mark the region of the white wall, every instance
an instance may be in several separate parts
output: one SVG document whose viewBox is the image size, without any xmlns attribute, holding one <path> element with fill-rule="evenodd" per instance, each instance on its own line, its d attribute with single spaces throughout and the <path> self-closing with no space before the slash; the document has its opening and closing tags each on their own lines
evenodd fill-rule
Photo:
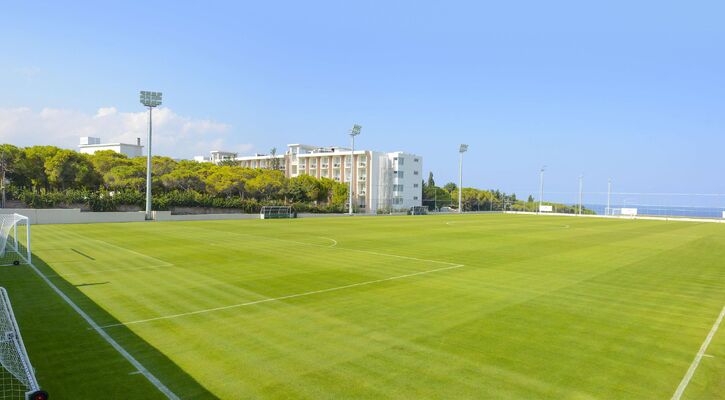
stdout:
<svg viewBox="0 0 725 400">
<path fill-rule="evenodd" d="M 207 220 L 230 220 L 253 219 L 258 219 L 260 218 L 259 214 L 246 214 L 236 213 L 214 214 L 188 214 L 172 215 L 170 211 L 153 211 L 152 214 L 155 221 L 184 221 Z"/>
<path fill-rule="evenodd" d="M 116 222 L 140 222 L 145 220 L 145 214 L 142 212 L 83 212 L 79 209 L 0 209 L 0 213 L 17 213 L 28 217 L 31 224 L 68 224 L 91 223 Z"/>
</svg>

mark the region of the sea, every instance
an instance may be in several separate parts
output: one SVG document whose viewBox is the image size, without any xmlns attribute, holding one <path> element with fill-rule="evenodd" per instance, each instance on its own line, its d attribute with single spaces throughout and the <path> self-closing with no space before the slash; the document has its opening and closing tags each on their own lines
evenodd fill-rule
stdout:
<svg viewBox="0 0 725 400">
<path fill-rule="evenodd" d="M 630 204 L 623 205 L 619 204 L 612 204 L 611 208 L 637 208 L 637 215 L 685 217 L 712 218 L 724 218 L 725 207 L 703 207 L 681 206 L 661 206 Z M 605 215 L 606 204 L 584 204 L 585 208 L 592 210 L 599 215 Z"/>
</svg>

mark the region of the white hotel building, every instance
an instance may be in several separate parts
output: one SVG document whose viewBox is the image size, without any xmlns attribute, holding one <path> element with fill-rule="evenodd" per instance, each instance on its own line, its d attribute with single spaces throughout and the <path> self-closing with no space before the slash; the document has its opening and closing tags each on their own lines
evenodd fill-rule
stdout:
<svg viewBox="0 0 725 400">
<path fill-rule="evenodd" d="M 260 154 L 238 157 L 234 154 L 217 151 L 211 152 L 212 157 L 194 157 L 198 161 L 218 162 L 223 158 L 237 160 L 242 167 L 259 168 L 271 168 L 275 158 L 279 169 L 283 171 L 288 178 L 304 175 L 309 175 L 319 178 L 327 178 L 348 184 L 352 178 L 354 206 L 361 212 L 375 213 L 379 210 L 406 210 L 414 206 L 422 206 L 422 157 L 404 152 L 393 152 L 387 153 L 365 150 L 357 150 L 352 154 L 350 148 L 313 146 L 298 144 L 290 144 L 285 154 L 273 156 Z"/>
</svg>

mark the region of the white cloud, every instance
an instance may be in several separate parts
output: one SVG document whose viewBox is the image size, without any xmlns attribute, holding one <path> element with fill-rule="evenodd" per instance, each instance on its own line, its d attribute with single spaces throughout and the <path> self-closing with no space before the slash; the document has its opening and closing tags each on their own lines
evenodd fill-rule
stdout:
<svg viewBox="0 0 725 400">
<path fill-rule="evenodd" d="M 101 137 L 103 142 L 113 142 L 134 143 L 139 136 L 145 145 L 148 128 L 148 112 L 120 112 L 114 107 L 101 107 L 93 115 L 73 110 L 46 108 L 39 111 L 22 108 L 0 108 L 0 143 L 8 143 L 18 146 L 41 145 L 52 145 L 75 150 L 81 136 Z M 153 153 L 175 157 L 189 158 L 195 155 L 207 155 L 210 150 L 225 150 L 247 153 L 254 149 L 252 145 L 237 142 L 230 136 L 230 125 L 214 121 L 188 117 L 177 114 L 170 109 L 161 107 L 153 111 Z"/>
</svg>

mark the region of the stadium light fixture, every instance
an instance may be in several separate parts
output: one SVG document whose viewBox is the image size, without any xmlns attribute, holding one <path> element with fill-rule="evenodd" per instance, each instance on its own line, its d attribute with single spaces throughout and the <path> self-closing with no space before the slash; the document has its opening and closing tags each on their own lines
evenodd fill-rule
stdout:
<svg viewBox="0 0 725 400">
<path fill-rule="evenodd" d="M 461 144 L 459 148 L 459 184 L 458 193 L 459 197 L 458 202 L 458 207 L 459 213 L 463 213 L 462 202 L 462 191 L 463 187 L 462 182 L 462 173 L 463 155 L 468 149 L 468 144 Z"/>
<path fill-rule="evenodd" d="M 355 139 L 356 136 L 360 135 L 362 126 L 355 123 L 352 128 L 349 132 L 349 134 L 351 137 L 351 154 L 350 158 L 351 168 L 350 174 L 349 195 L 349 215 L 353 215 L 353 178 L 355 175 L 355 171 L 356 167 L 354 161 Z"/>
<path fill-rule="evenodd" d="M 610 215 L 612 214 L 611 207 L 611 196 L 612 180 L 610 177 L 608 180 L 607 205 L 607 207 L 605 213 L 605 215 Z"/>
<path fill-rule="evenodd" d="M 540 172 L 540 191 L 539 204 L 539 208 L 538 212 L 540 213 L 541 212 L 541 208 L 543 204 L 544 186 L 544 173 L 546 169 L 547 165 L 545 165 L 541 167 Z"/>
<path fill-rule="evenodd" d="M 140 103 L 149 109 L 149 127 L 147 145 L 147 159 L 146 194 L 146 203 L 145 220 L 152 220 L 152 212 L 151 208 L 152 198 L 151 190 L 152 180 L 152 109 L 162 104 L 162 93 L 160 92 L 140 91 Z"/>
<path fill-rule="evenodd" d="M 578 213 L 580 215 L 582 215 L 583 206 L 582 201 L 583 203 L 583 175 L 579 175 L 579 193 L 578 204 L 579 202 Z"/>
</svg>

